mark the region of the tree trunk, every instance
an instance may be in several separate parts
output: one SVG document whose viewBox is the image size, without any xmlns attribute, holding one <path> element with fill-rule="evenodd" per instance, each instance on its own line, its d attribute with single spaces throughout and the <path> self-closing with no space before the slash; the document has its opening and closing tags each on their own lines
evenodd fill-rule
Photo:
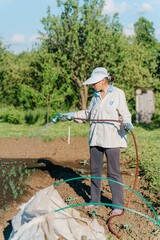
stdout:
<svg viewBox="0 0 160 240">
<path fill-rule="evenodd" d="M 80 91 L 81 99 L 81 106 L 82 110 L 86 109 L 87 108 L 88 94 L 88 87 L 87 86 L 83 86 Z"/>
<path fill-rule="evenodd" d="M 51 122 L 50 121 L 50 95 L 47 95 L 47 100 L 46 98 L 47 106 L 47 123 Z"/>
</svg>

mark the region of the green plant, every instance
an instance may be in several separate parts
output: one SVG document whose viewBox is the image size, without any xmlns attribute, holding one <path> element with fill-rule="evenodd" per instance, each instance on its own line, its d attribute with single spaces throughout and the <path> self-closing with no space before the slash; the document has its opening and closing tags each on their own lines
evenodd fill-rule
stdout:
<svg viewBox="0 0 160 240">
<path fill-rule="evenodd" d="M 77 171 L 76 172 L 81 174 L 85 174 L 87 171 L 88 170 L 82 169 L 77 169 Z"/>
<path fill-rule="evenodd" d="M 23 179 L 26 179 L 28 182 L 30 175 L 36 170 L 34 169 L 27 169 L 27 165 L 24 163 L 20 163 L 16 161 L 7 161 L 3 160 L 5 161 L 0 161 L 0 176 L 3 188 L 1 199 L 1 208 L 2 206 L 4 207 L 7 202 L 8 205 L 8 201 L 11 201 L 13 197 L 13 199 L 17 199 L 18 196 L 23 194 L 25 190 L 25 185 L 21 183 Z"/>
<path fill-rule="evenodd" d="M 6 174 L 6 170 L 4 169 L 2 169 L 2 176 L 3 178 Z"/>
<path fill-rule="evenodd" d="M 16 124 L 20 124 L 24 122 L 24 117 L 23 112 L 15 108 L 9 108 L 8 111 L 4 117 L 4 121 L 9 123 Z"/>
<path fill-rule="evenodd" d="M 12 167 L 8 175 L 9 177 L 13 176 L 16 177 L 17 173 L 16 175 L 16 170 L 15 166 L 12 166 Z"/>
<path fill-rule="evenodd" d="M 83 160 L 79 162 L 81 163 L 80 164 L 85 166 L 86 165 L 90 164 L 88 162 L 88 160 Z"/>
<path fill-rule="evenodd" d="M 34 110 L 27 110 L 25 113 L 25 114 L 24 118 L 26 123 L 28 124 L 32 124 L 39 123 L 40 125 L 45 124 L 46 120 L 45 122 L 46 113 L 45 109 L 36 109 Z"/>
<path fill-rule="evenodd" d="M 73 197 L 69 196 L 71 197 L 67 197 L 64 201 L 70 204 L 74 202 L 77 198 L 75 197 Z"/>
</svg>

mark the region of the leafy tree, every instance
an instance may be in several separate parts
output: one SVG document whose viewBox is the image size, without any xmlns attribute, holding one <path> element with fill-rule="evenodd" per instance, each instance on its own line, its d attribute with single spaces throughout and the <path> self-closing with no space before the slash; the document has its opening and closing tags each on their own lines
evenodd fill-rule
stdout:
<svg viewBox="0 0 160 240">
<path fill-rule="evenodd" d="M 43 76 L 42 89 L 42 93 L 45 103 L 45 104 L 47 107 L 47 123 L 49 122 L 50 118 L 50 111 L 52 102 L 57 96 L 55 96 L 55 91 L 53 90 L 57 89 L 58 71 L 54 66 L 51 54 L 43 52 L 45 57 L 44 59 L 43 68 Z M 52 106 L 53 108 L 54 106 L 54 105 Z"/>
<path fill-rule="evenodd" d="M 134 24 L 134 27 L 136 38 L 137 43 L 145 46 L 149 48 L 149 47 L 156 46 L 154 45 L 158 42 L 157 41 L 154 35 L 155 31 L 154 26 L 153 28 L 153 23 L 148 21 L 146 18 L 142 17 Z"/>
<path fill-rule="evenodd" d="M 17 105 L 20 106 L 24 108 L 25 110 L 29 109 L 33 109 L 39 106 L 38 102 L 39 103 L 41 99 L 41 95 L 33 88 L 28 85 L 22 83 L 22 84 L 19 85 L 18 94 L 17 93 L 18 101 L 19 104 Z"/>
<path fill-rule="evenodd" d="M 149 79 L 147 74 L 145 78 L 146 80 L 145 87 L 148 88 L 154 88 L 155 93 L 156 105 L 156 115 L 158 111 L 159 113 L 159 106 L 160 86 L 160 45 L 156 39 L 154 34 L 155 30 L 153 26 L 153 23 L 144 18 L 140 18 L 134 25 L 135 26 L 135 30 L 136 36 L 135 34 L 135 39 L 138 45 L 142 48 L 143 48 L 143 56 L 145 56 L 141 58 L 141 66 L 145 67 L 146 71 L 148 71 L 150 76 Z M 144 83 L 143 85 L 141 81 L 141 85 L 144 86 Z"/>
<path fill-rule="evenodd" d="M 142 47 L 146 52 L 146 60 L 142 63 L 149 69 L 152 74 L 153 78 L 154 77 L 158 74 L 159 74 L 159 46 L 160 46 L 154 35 L 155 31 L 154 26 L 153 28 L 153 23 L 142 17 L 143 18 L 139 18 L 139 20 L 134 24 L 135 30 L 135 37 L 136 43 Z"/>
<path fill-rule="evenodd" d="M 19 67 L 17 63 L 18 60 L 16 56 L 11 53 L 7 52 L 6 52 L 2 63 L 1 64 L 1 83 L 0 90 L 1 96 L 0 94 L 1 103 L 16 104 L 17 102 L 17 93 L 18 85 L 21 79 L 19 68 Z"/>
<path fill-rule="evenodd" d="M 48 52 L 54 54 L 54 58 L 55 64 L 61 67 L 62 82 L 67 90 L 67 86 L 72 86 L 76 96 L 74 100 L 73 105 L 80 100 L 80 105 L 83 109 L 86 108 L 88 97 L 88 86 L 82 86 L 82 82 L 86 80 L 90 75 L 91 72 L 95 67 L 104 65 L 105 61 L 106 52 L 110 47 L 111 39 L 113 36 L 113 32 L 117 32 L 119 27 L 117 23 L 112 23 L 112 25 L 116 26 L 115 30 L 110 24 L 109 19 L 106 15 L 102 15 L 103 5 L 104 7 L 104 1 L 100 0 L 83 0 L 83 4 L 79 7 L 79 1 L 75 0 L 62 1 L 58 1 L 59 6 L 63 8 L 62 12 L 60 17 L 51 16 L 50 9 L 48 9 L 48 17 L 41 19 L 44 26 L 45 33 L 41 33 L 42 40 L 44 45 L 48 46 Z M 78 108 L 80 106 L 77 104 Z"/>
<path fill-rule="evenodd" d="M 87 86 L 82 86 L 82 84 L 90 75 L 93 69 L 98 66 L 104 66 L 113 74 L 117 85 L 125 91 L 130 109 L 134 114 L 135 110 L 135 89 L 138 87 L 155 89 L 157 120 L 159 106 L 160 92 L 160 46 L 154 36 L 154 31 L 153 24 L 141 17 L 135 25 L 135 37 L 127 37 L 123 34 L 121 25 L 117 14 L 115 14 L 111 20 L 107 15 L 103 15 L 104 0 L 84 0 L 80 2 L 77 0 L 57 0 L 58 5 L 62 10 L 60 16 L 51 15 L 50 7 L 48 8 L 47 17 L 42 18 L 42 23 L 44 27 L 44 31 L 41 35 L 42 44 L 36 49 L 16 55 L 9 53 L 0 41 L 0 102 L 11 105 L 24 108 L 25 110 L 43 107 L 47 109 L 47 121 L 49 121 L 50 109 L 52 108 L 53 112 L 73 110 L 80 108 L 85 109 L 91 92 Z"/>
<path fill-rule="evenodd" d="M 3 86 L 4 72 L 4 63 L 7 52 L 4 46 L 3 45 L 2 41 L 0 41 L 0 83 L 1 81 L 0 88 L 0 100 L 2 104 L 3 100 Z"/>
</svg>

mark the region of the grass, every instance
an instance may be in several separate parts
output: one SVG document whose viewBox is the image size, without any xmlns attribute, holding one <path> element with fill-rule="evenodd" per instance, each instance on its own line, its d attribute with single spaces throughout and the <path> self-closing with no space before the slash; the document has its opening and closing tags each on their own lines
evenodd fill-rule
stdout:
<svg viewBox="0 0 160 240">
<path fill-rule="evenodd" d="M 68 128 L 70 125 L 71 136 L 84 136 L 84 137 L 88 135 L 89 125 L 88 123 L 84 124 L 80 124 L 72 122 L 58 122 L 55 124 L 50 123 L 43 126 L 33 125 L 17 125 L 5 123 L 0 123 L 0 137 L 2 138 L 6 138 L 17 137 L 15 138 L 24 137 L 43 138 L 44 140 L 48 139 L 53 140 L 57 138 L 63 138 L 67 137 L 68 133 Z"/>
<path fill-rule="evenodd" d="M 135 126 L 133 132 L 135 136 L 137 142 L 139 155 L 139 163 L 141 171 L 146 179 L 147 179 L 150 187 L 153 191 L 158 193 L 160 186 L 160 163 L 159 159 L 160 151 L 160 128 L 154 128 L 143 126 Z M 65 122 L 58 122 L 55 124 L 47 124 L 43 126 L 33 125 L 17 125 L 5 123 L 0 123 L 0 138 L 9 138 L 14 137 L 19 138 L 23 137 L 36 138 L 41 138 L 45 141 L 51 141 L 57 138 L 67 138 L 68 132 L 68 127 L 70 127 L 71 138 L 76 136 L 79 137 L 88 137 L 89 123 L 85 123 L 79 124 L 72 121 Z M 128 134 L 128 148 L 122 150 L 122 157 L 131 160 L 131 164 L 135 167 L 135 150 L 131 134 Z"/>
</svg>

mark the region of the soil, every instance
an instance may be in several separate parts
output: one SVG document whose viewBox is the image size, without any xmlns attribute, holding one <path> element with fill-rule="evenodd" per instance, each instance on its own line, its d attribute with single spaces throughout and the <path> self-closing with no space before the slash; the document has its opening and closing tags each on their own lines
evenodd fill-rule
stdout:
<svg viewBox="0 0 160 240">
<path fill-rule="evenodd" d="M 7 206 L 3 207 L 2 205 L 3 201 L 2 195 L 3 191 L 3 184 L 0 185 L 1 199 L 0 226 L 0 240 L 7 240 L 12 229 L 11 220 L 17 213 L 21 204 L 26 202 L 37 192 L 55 183 L 60 180 L 64 180 L 77 177 L 85 176 L 89 176 L 89 151 L 87 138 L 71 138 L 70 144 L 68 144 L 67 139 L 57 139 L 51 142 L 45 142 L 41 139 L 25 138 L 6 138 L 4 139 L 0 139 L 0 163 L 15 164 L 25 163 L 26 168 L 36 168 L 35 172 L 30 176 L 29 181 L 25 181 L 25 190 L 23 194 L 14 199 L 12 198 L 11 194 L 7 196 Z M 156 219 L 152 210 L 147 206 L 145 201 L 144 201 L 135 194 L 130 197 L 130 191 L 124 187 L 125 202 L 129 204 L 128 207 L 147 216 L 145 217 L 136 213 L 128 210 L 121 216 L 115 217 L 111 220 L 110 225 L 119 236 L 124 240 L 134 239 L 139 240 L 156 240 L 160 239 L 160 227 L 151 219 Z M 80 203 L 84 204 L 90 201 L 90 178 L 68 182 L 55 186 L 62 198 L 69 204 L 76 204 Z M 82 206 L 76 208 L 84 218 L 96 218 L 101 225 L 104 226 L 107 237 L 111 240 L 118 239 L 108 227 L 107 222 L 111 208 L 107 203 L 111 204 L 111 193 L 108 185 L 108 181 L 102 179 L 102 203 L 105 203 L 94 211 L 87 209 Z M 136 191 L 152 204 L 156 212 L 157 216 L 160 215 L 160 206 L 156 194 L 149 192 L 147 184 L 141 175 L 139 175 L 136 187 Z M 121 169 L 124 183 L 132 188 L 135 178 L 135 168 L 130 167 L 130 161 L 121 158 Z M 104 168 L 103 177 L 106 178 L 106 159 L 104 159 Z"/>
</svg>

